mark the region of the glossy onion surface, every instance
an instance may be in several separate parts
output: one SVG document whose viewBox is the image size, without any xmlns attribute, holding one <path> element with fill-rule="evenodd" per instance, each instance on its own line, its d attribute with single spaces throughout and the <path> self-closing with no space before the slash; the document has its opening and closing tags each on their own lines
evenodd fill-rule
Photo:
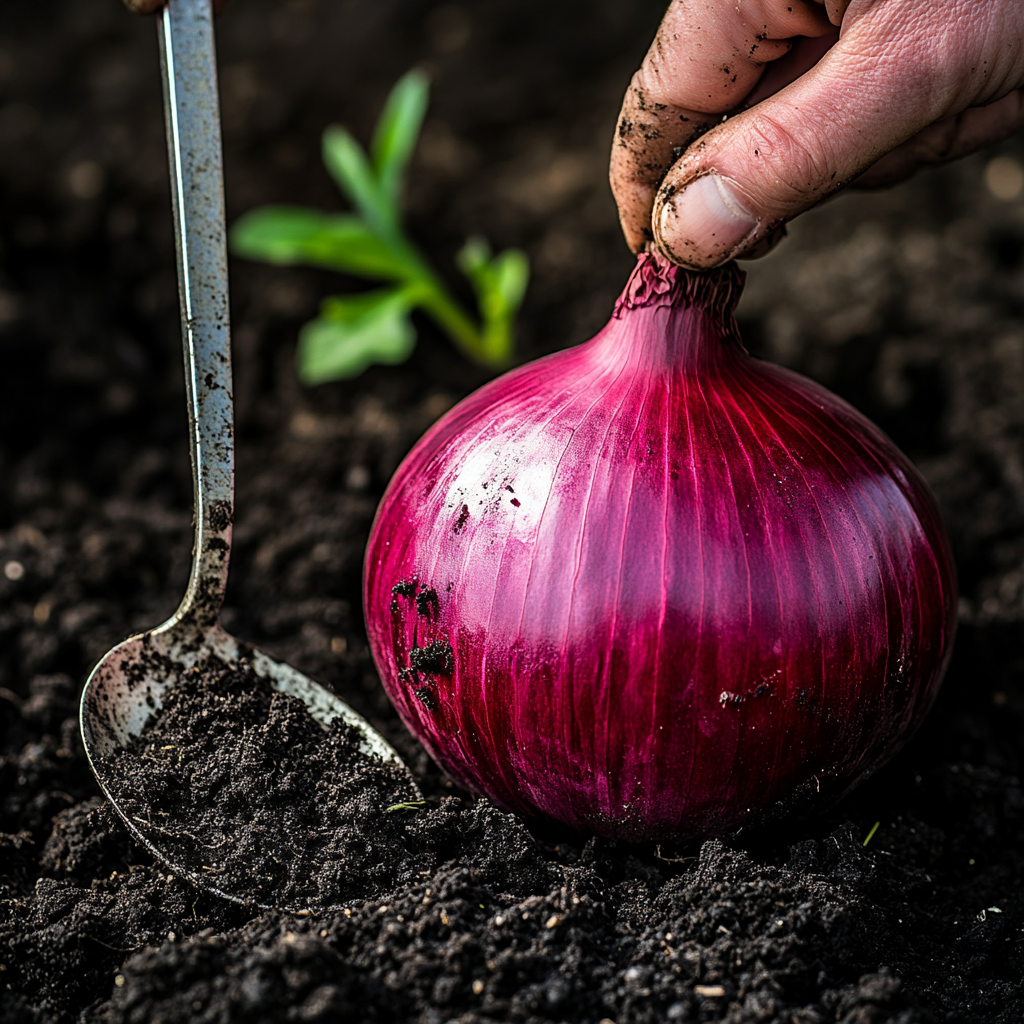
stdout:
<svg viewBox="0 0 1024 1024">
<path fill-rule="evenodd" d="M 835 799 L 891 755 L 917 726 L 936 695 L 954 633 L 955 577 L 944 529 L 927 487 L 911 464 L 878 429 L 838 397 L 799 375 L 752 358 L 742 346 L 732 313 L 743 279 L 735 267 L 695 276 L 642 255 L 608 326 L 590 342 L 512 371 L 470 396 L 434 426 L 399 468 L 378 511 L 366 560 L 365 606 L 372 650 L 385 687 L 407 725 L 454 780 L 527 817 L 551 817 L 584 832 L 635 840 L 699 838 L 792 809 L 806 810 Z"/>
</svg>

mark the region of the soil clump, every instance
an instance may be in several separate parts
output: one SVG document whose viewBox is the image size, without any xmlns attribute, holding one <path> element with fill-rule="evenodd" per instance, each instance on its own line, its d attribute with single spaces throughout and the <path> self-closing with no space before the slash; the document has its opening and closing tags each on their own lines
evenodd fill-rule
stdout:
<svg viewBox="0 0 1024 1024">
<path fill-rule="evenodd" d="M 404 769 L 361 752 L 359 732 L 338 718 L 325 730 L 297 698 L 274 691 L 245 658 L 231 666 L 212 656 L 194 666 L 165 696 L 164 702 L 138 737 L 100 762 L 122 812 L 169 861 L 221 891 L 252 905 L 320 910 L 391 885 L 412 872 L 422 841 L 415 829 L 408 837 L 399 822 L 420 803 Z"/>
</svg>

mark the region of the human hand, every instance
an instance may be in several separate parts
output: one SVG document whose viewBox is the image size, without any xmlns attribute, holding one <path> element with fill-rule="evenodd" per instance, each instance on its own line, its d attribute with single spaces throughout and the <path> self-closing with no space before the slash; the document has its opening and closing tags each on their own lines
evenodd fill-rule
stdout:
<svg viewBox="0 0 1024 1024">
<path fill-rule="evenodd" d="M 130 11 L 141 14 L 149 14 L 154 13 L 166 6 L 167 0 L 124 0 L 125 4 Z M 219 14 L 227 4 L 227 0 L 213 0 L 213 9 L 215 14 Z"/>
<path fill-rule="evenodd" d="M 627 243 L 637 252 L 651 242 L 675 263 L 705 270 L 737 257 L 754 258 L 768 252 L 785 233 L 785 223 L 849 184 L 871 187 L 901 180 L 923 166 L 952 160 L 1003 139 L 1024 125 L 1024 7 L 1018 0 L 680 0 L 673 0 L 648 54 L 626 93 L 612 150 L 611 181 Z"/>
</svg>

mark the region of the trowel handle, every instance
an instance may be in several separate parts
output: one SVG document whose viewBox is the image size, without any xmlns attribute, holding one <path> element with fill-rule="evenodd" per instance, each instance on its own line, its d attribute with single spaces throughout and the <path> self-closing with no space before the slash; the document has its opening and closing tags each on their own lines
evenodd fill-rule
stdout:
<svg viewBox="0 0 1024 1024">
<path fill-rule="evenodd" d="M 203 631 L 215 625 L 226 588 L 233 514 L 233 406 L 222 153 L 211 0 L 171 0 L 158 16 L 158 24 L 174 219 L 195 505 L 195 534 L 191 579 L 175 620 L 190 620 Z"/>
<path fill-rule="evenodd" d="M 131 11 L 138 14 L 153 14 L 161 9 L 165 6 L 166 0 L 124 0 L 125 6 Z M 227 4 L 228 0 L 214 0 L 213 5 L 214 13 L 219 15 Z"/>
</svg>

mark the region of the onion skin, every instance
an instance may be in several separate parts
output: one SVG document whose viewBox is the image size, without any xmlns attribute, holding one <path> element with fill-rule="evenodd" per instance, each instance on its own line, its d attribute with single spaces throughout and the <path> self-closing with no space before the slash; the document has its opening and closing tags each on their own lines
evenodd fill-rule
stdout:
<svg viewBox="0 0 1024 1024">
<path fill-rule="evenodd" d="M 436 423 L 400 466 L 377 512 L 366 559 L 365 608 L 372 652 L 386 689 L 403 720 L 452 779 L 527 818 L 552 818 L 582 832 L 639 841 L 704 839 L 796 808 L 803 812 L 833 801 L 886 760 L 915 730 L 934 699 L 949 657 L 955 628 L 956 583 L 948 541 L 933 499 L 917 471 L 880 431 L 845 402 L 802 376 L 748 356 L 731 313 L 743 282 L 735 266 L 698 276 L 643 254 L 607 327 L 590 342 L 512 371 L 473 394 Z"/>
</svg>

